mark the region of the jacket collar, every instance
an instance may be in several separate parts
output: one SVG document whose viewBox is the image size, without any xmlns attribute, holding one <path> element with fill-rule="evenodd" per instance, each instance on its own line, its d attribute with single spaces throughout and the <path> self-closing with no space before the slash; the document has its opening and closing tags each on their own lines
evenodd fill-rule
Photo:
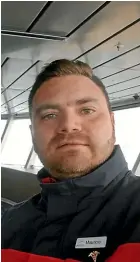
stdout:
<svg viewBox="0 0 140 262">
<path fill-rule="evenodd" d="M 123 172 L 123 176 L 125 175 L 128 170 L 128 167 L 126 161 L 119 145 L 115 145 L 114 150 L 112 154 L 109 159 L 104 162 L 104 163 L 94 170 L 86 175 L 81 177 L 70 179 L 65 180 L 60 182 L 54 180 L 50 175 L 44 168 L 39 171 L 37 176 L 40 182 L 40 185 L 44 193 L 45 190 L 47 193 L 64 194 L 71 194 L 76 190 L 79 188 L 90 188 L 94 189 L 99 187 L 103 188 L 110 184 L 119 174 Z"/>
</svg>

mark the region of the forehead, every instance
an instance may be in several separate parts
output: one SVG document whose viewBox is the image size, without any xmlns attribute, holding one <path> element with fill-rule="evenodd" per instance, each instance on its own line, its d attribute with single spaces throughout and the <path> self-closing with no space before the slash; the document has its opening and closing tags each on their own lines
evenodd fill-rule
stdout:
<svg viewBox="0 0 140 262">
<path fill-rule="evenodd" d="M 84 76 L 69 75 L 71 76 L 67 76 L 55 77 L 49 80 L 48 80 L 42 84 L 35 94 L 33 100 L 33 108 L 35 105 L 35 107 L 43 103 L 48 102 L 55 103 L 59 103 L 66 104 L 64 103 L 71 104 L 75 100 L 79 99 L 83 99 L 85 97 L 89 96 L 96 99 L 100 100 L 105 101 L 105 99 L 104 95 L 100 89 L 93 81 L 88 78 Z"/>
</svg>

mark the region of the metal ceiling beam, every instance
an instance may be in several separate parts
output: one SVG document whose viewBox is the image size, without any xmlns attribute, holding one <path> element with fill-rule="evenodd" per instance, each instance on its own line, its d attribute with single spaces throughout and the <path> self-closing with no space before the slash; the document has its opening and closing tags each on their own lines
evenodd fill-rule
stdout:
<svg viewBox="0 0 140 262">
<path fill-rule="evenodd" d="M 29 67 L 18 77 L 9 85 L 0 93 L 2 94 L 3 93 L 16 82 L 24 75 L 30 70 L 37 64 L 41 61 L 38 60 Z"/>
<path fill-rule="evenodd" d="M 10 58 L 9 57 L 5 58 L 5 59 L 1 65 L 1 69 L 3 67 Z"/>
<path fill-rule="evenodd" d="M 133 68 L 140 65 L 140 63 L 138 63 L 134 65 L 126 68 L 114 73 L 107 76 L 101 78 L 101 80 L 102 80 L 115 75 L 123 72 Z"/>
<path fill-rule="evenodd" d="M 18 31 L 8 30 L 2 29 L 1 31 L 1 35 L 15 36 L 18 37 L 30 38 L 37 39 L 47 40 L 56 41 L 61 41 L 65 39 L 66 39 L 66 37 L 60 36 L 49 35 L 45 34 L 47 35 L 44 34 L 32 33 Z"/>
<path fill-rule="evenodd" d="M 17 119 L 29 119 L 29 113 L 24 113 L 20 114 L 19 115 L 17 114 L 18 115 L 14 114 L 16 115 L 13 114 L 12 116 L 14 120 Z M 2 114 L 1 117 L 2 120 L 7 120 L 9 116 L 8 114 Z"/>
<path fill-rule="evenodd" d="M 125 55 L 139 48 L 140 48 L 140 45 L 137 46 L 123 53 L 108 60 L 92 68 L 93 69 L 91 70 L 96 69 L 110 62 L 115 60 L 116 59 Z"/>
<path fill-rule="evenodd" d="M 98 44 L 91 48 L 86 51 L 80 55 L 78 56 L 74 59 L 72 60 L 74 61 L 80 58 L 90 52 L 103 44 L 107 42 L 111 39 L 123 32 L 129 28 L 140 22 L 140 18 L 137 19 L 133 22 L 128 25 L 122 29 L 110 36 Z"/>
<path fill-rule="evenodd" d="M 99 7 L 94 11 L 90 14 L 92 15 L 90 15 L 85 19 L 84 20 L 83 22 L 82 22 L 75 28 L 66 35 L 67 38 L 71 36 L 73 34 L 86 23 L 97 14 L 109 4 L 111 3 L 111 1 L 107 1 Z"/>
<path fill-rule="evenodd" d="M 30 32 L 31 30 L 36 24 L 47 10 L 53 3 L 53 1 L 47 1 L 47 3 L 45 3 L 45 4 L 41 10 L 33 20 L 26 30 L 26 32 Z"/>
</svg>

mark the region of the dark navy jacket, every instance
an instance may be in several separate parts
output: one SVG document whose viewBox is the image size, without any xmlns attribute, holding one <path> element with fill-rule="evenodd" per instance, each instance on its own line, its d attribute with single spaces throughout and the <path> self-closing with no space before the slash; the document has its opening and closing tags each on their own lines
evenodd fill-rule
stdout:
<svg viewBox="0 0 140 262">
<path fill-rule="evenodd" d="M 136 177 L 132 172 L 128 170 L 127 164 L 119 146 L 115 146 L 114 152 L 108 160 L 91 173 L 79 178 L 70 179 L 60 182 L 55 182 L 49 176 L 47 172 L 43 168 L 38 174 L 42 190 L 40 194 L 36 195 L 30 199 L 13 207 L 3 216 L 2 223 L 2 262 L 17 261 L 38 262 L 52 261 L 57 261 L 57 258 L 64 260 L 70 258 L 79 261 L 87 262 L 93 261 L 102 262 L 106 261 L 121 262 L 137 262 L 135 255 L 139 257 L 140 262 L 140 177 Z M 75 248 L 76 241 L 80 238 L 86 239 L 90 237 L 107 237 L 106 247 L 99 248 Z M 99 251 L 98 255 L 95 260 L 88 254 L 95 251 Z M 132 255 L 134 260 L 130 260 Z"/>
</svg>

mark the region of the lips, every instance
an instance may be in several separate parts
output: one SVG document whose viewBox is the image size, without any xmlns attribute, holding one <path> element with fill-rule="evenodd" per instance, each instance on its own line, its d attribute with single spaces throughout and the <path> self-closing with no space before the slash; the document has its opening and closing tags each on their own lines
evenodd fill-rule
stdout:
<svg viewBox="0 0 140 262">
<path fill-rule="evenodd" d="M 71 142 L 69 143 L 63 143 L 58 146 L 58 148 L 61 148 L 67 146 L 76 146 L 80 145 L 83 146 L 87 146 L 87 144 L 83 143 L 75 142 Z"/>
</svg>

